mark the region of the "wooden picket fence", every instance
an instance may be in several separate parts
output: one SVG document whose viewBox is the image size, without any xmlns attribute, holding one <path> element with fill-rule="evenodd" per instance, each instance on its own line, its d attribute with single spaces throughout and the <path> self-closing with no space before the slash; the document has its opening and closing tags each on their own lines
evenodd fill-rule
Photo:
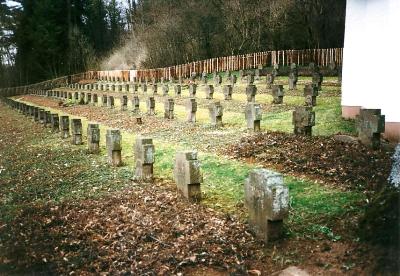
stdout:
<svg viewBox="0 0 400 276">
<path fill-rule="evenodd" d="M 215 58 L 162 68 L 150 69 L 128 70 L 89 71 L 29 85 L 17 87 L 0 89 L 0 96 L 6 96 L 23 94 L 30 89 L 50 89 L 70 83 L 75 83 L 84 80 L 96 80 L 100 79 L 126 81 L 132 81 L 135 79 L 149 79 L 156 78 L 158 81 L 162 77 L 165 79 L 177 78 L 181 77 L 186 78 L 192 75 L 193 71 L 199 74 L 203 72 L 209 73 L 216 72 L 253 69 L 260 65 L 267 66 L 272 66 L 275 64 L 282 66 L 287 66 L 294 62 L 301 66 L 307 66 L 311 61 L 322 67 L 327 66 L 334 62 L 339 66 L 342 66 L 343 54 L 343 48 L 331 48 L 329 49 L 315 49 L 267 51 L 256 53 L 241 55 Z"/>
<path fill-rule="evenodd" d="M 163 77 L 166 79 L 182 77 L 189 77 L 194 72 L 198 73 L 207 72 L 207 73 L 218 72 L 229 70 L 243 70 L 256 68 L 260 65 L 267 66 L 272 66 L 275 64 L 286 66 L 292 63 L 296 63 L 301 66 L 308 65 L 311 61 L 322 67 L 327 66 L 333 62 L 340 66 L 342 65 L 343 55 L 343 48 L 330 48 L 328 49 L 315 49 L 293 50 L 287 50 L 267 51 L 256 53 L 241 55 L 215 58 L 162 68 L 150 69 L 143 69 L 137 70 L 137 77 L 142 79 L 147 78 L 154 78 L 159 79 Z"/>
</svg>

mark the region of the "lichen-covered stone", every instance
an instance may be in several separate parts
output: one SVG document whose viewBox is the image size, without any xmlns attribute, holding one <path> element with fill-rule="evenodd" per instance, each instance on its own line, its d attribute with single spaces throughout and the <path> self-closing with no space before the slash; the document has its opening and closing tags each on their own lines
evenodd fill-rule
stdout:
<svg viewBox="0 0 400 276">
<path fill-rule="evenodd" d="M 205 85 L 204 90 L 205 88 L 206 99 L 213 99 L 214 92 L 214 88 L 212 84 L 207 84 L 209 85 Z"/>
<path fill-rule="evenodd" d="M 174 117 L 174 99 L 172 98 L 166 98 L 164 102 L 164 118 L 169 119 L 173 119 Z"/>
<path fill-rule="evenodd" d="M 381 109 L 361 109 L 359 115 L 356 116 L 356 125 L 358 133 L 358 138 L 363 144 L 368 146 L 374 149 L 378 149 L 380 146 L 380 141 L 381 135 L 385 130 L 385 116 L 381 114 Z"/>
<path fill-rule="evenodd" d="M 296 89 L 298 78 L 298 72 L 297 65 L 296 63 L 292 63 L 290 67 L 289 78 L 289 90 L 292 90 Z"/>
<path fill-rule="evenodd" d="M 115 107 L 115 103 L 114 96 L 110 96 L 108 97 L 108 101 L 107 103 L 109 108 L 113 108 Z"/>
<path fill-rule="evenodd" d="M 282 104 L 283 102 L 284 92 L 283 85 L 273 85 L 272 88 L 272 93 L 273 99 L 272 103 L 275 104 Z"/>
<path fill-rule="evenodd" d="M 181 86 L 180 84 L 176 84 L 174 87 L 174 92 L 176 97 L 180 97 L 181 95 Z"/>
<path fill-rule="evenodd" d="M 150 115 L 155 115 L 155 98 L 153 96 L 149 96 L 147 99 L 146 103 L 147 109 L 147 114 Z"/>
<path fill-rule="evenodd" d="M 45 111 L 45 115 L 44 113 L 45 118 L 44 121 L 45 121 L 44 126 L 50 128 L 51 126 L 51 112 L 49 111 Z"/>
<path fill-rule="evenodd" d="M 222 126 L 223 107 L 219 101 L 214 101 L 216 102 L 210 103 L 209 108 L 209 113 L 210 117 L 211 125 L 216 126 Z"/>
<path fill-rule="evenodd" d="M 283 177 L 280 173 L 265 169 L 255 169 L 250 172 L 249 176 L 245 181 L 244 189 L 245 193 L 245 204 L 249 212 L 249 223 L 258 237 L 264 241 L 267 242 L 281 237 L 282 233 L 283 220 L 287 217 L 289 209 L 289 192 L 288 187 L 284 184 Z"/>
<path fill-rule="evenodd" d="M 298 135 L 302 135 L 311 136 L 312 134 L 312 128 L 315 124 L 315 113 L 312 109 L 312 107 L 307 107 L 302 106 L 294 108 L 296 109 L 293 112 L 292 123 L 294 126 L 294 134 Z"/>
<path fill-rule="evenodd" d="M 308 106 L 316 106 L 316 98 L 318 95 L 318 89 L 315 85 L 311 84 L 306 84 L 304 89 L 304 93 L 303 94 L 305 98 L 305 105 Z"/>
<path fill-rule="evenodd" d="M 60 119 L 60 134 L 61 138 L 65 139 L 69 137 L 69 116 L 61 116 Z"/>
<path fill-rule="evenodd" d="M 189 85 L 189 97 L 195 97 L 196 95 L 197 85 L 193 83 Z"/>
<path fill-rule="evenodd" d="M 232 100 L 232 97 L 233 89 L 231 85 L 224 85 L 223 90 L 224 99 L 227 100 Z"/>
<path fill-rule="evenodd" d="M 106 139 L 107 159 L 109 164 L 113 166 L 118 166 L 122 165 L 122 157 L 121 153 L 122 149 L 121 140 L 122 142 L 122 137 L 119 129 L 108 129 L 106 135 Z"/>
<path fill-rule="evenodd" d="M 184 151 L 182 152 L 177 152 L 175 157 L 174 172 L 174 177 L 177 187 L 180 191 L 188 200 L 193 201 L 199 201 L 201 198 L 201 190 L 200 185 L 203 181 L 202 175 L 200 169 L 200 163 L 197 159 L 197 151 Z"/>
<path fill-rule="evenodd" d="M 162 86 L 163 96 L 168 96 L 169 90 L 169 86 L 167 84 L 163 84 Z"/>
<path fill-rule="evenodd" d="M 52 131 L 55 132 L 59 132 L 60 129 L 59 118 L 58 114 L 51 114 L 51 123 Z"/>
<path fill-rule="evenodd" d="M 82 143 L 82 124 L 81 119 L 72 119 L 71 122 L 71 141 L 73 145 L 81 145 Z"/>
<path fill-rule="evenodd" d="M 125 95 L 124 95 L 120 98 L 121 104 L 121 109 L 122 111 L 126 111 L 128 107 L 128 97 Z"/>
<path fill-rule="evenodd" d="M 202 83 L 203 84 L 207 84 L 207 73 L 205 72 L 203 72 L 201 77 Z"/>
<path fill-rule="evenodd" d="M 195 98 L 189 98 L 186 103 L 187 119 L 188 122 L 195 123 L 196 121 L 197 103 Z"/>
<path fill-rule="evenodd" d="M 252 84 L 251 85 L 247 85 L 246 90 L 247 102 L 255 102 L 255 97 L 257 92 L 257 88 L 256 85 Z"/>
<path fill-rule="evenodd" d="M 89 123 L 87 127 L 87 132 L 88 148 L 88 152 L 91 153 L 99 153 L 100 149 L 99 145 L 100 139 L 100 129 L 98 124 L 93 123 Z"/>
<path fill-rule="evenodd" d="M 262 117 L 262 112 L 260 104 L 255 103 L 251 102 L 246 105 L 245 114 L 245 116 L 247 124 L 247 128 L 250 129 L 251 129 L 257 132 L 260 131 L 260 124 Z"/>
<path fill-rule="evenodd" d="M 151 180 L 153 177 L 153 165 L 155 161 L 155 150 L 152 139 L 147 137 L 138 136 L 135 143 L 134 150 L 135 175 L 135 180 Z"/>
<path fill-rule="evenodd" d="M 132 111 L 134 114 L 138 114 L 140 111 L 140 101 L 138 96 L 136 95 L 134 95 L 132 99 L 132 109 L 133 107 Z"/>
</svg>

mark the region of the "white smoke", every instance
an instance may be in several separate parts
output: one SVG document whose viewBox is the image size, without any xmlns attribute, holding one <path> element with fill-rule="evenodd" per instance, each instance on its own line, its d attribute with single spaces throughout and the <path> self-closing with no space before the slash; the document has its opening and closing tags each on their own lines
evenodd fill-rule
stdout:
<svg viewBox="0 0 400 276">
<path fill-rule="evenodd" d="M 113 51 L 113 53 L 105 60 L 101 64 L 101 70 L 123 70 L 138 69 L 147 56 L 147 52 L 145 47 L 140 43 L 135 35 L 131 34 L 126 40 L 123 46 Z"/>
</svg>

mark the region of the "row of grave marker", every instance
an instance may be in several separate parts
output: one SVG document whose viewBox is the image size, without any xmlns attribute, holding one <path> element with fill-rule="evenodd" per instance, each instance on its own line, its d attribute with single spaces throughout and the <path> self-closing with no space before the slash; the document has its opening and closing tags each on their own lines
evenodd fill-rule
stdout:
<svg viewBox="0 0 400 276">
<path fill-rule="evenodd" d="M 385 117 L 379 109 L 361 109 L 360 113 L 357 117 L 356 124 L 359 140 L 364 144 L 374 149 L 380 148 L 381 133 L 385 131 Z M 307 84 L 304 89 L 305 103 L 306 106 L 297 106 L 293 112 L 292 122 L 294 126 L 294 134 L 312 135 L 312 128 L 315 124 L 315 113 L 311 107 L 316 105 L 316 98 L 318 95 L 318 87 L 312 84 Z M 248 128 L 256 131 L 260 131 L 260 124 L 262 117 L 262 113 L 261 106 L 255 102 L 255 97 L 257 89 L 255 85 L 248 85 L 246 88 L 247 100 L 248 102 L 245 109 L 245 116 Z M 219 101 L 217 101 L 209 104 L 210 122 L 215 126 L 222 126 L 223 107 Z M 187 117 L 188 122 L 196 122 L 197 103 L 195 98 L 189 98 L 186 103 Z M 174 101 L 171 97 L 164 100 L 164 117 L 170 119 L 174 119 Z M 273 103 L 278 104 L 283 102 L 283 85 L 273 85 L 272 92 L 274 98 Z M 66 97 L 67 93 L 71 99 L 73 93 L 62 91 L 50 91 L 36 91 L 42 95 L 51 96 L 59 98 Z M 155 97 L 149 96 L 146 101 L 147 107 L 147 115 L 155 115 Z M 103 106 L 114 107 L 114 96 L 103 96 Z M 140 100 L 138 96 L 134 95 L 132 100 L 133 112 L 138 113 Z M 86 92 L 81 92 L 81 100 L 87 103 L 91 101 L 91 94 Z M 128 96 L 123 95 L 121 100 L 122 104 L 122 110 L 127 110 Z M 209 85 L 208 93 L 206 97 L 212 99 L 213 92 Z M 97 94 L 93 94 L 93 103 L 96 103 Z M 195 87 L 190 94 L 195 96 Z M 137 120 L 140 124 L 142 119 L 138 116 Z M 231 91 L 229 88 L 225 90 Z"/>
<path fill-rule="evenodd" d="M 83 103 L 91 103 L 91 93 L 85 94 L 89 92 L 81 92 L 81 98 L 79 98 L 79 92 L 71 92 L 55 90 L 57 98 L 63 98 L 73 100 L 73 93 L 74 93 L 74 99 Z M 319 94 L 318 90 L 318 86 L 314 84 L 306 84 L 304 90 L 305 104 L 308 106 L 316 106 L 316 98 Z M 272 85 L 271 89 L 273 98 L 272 104 L 283 104 L 284 90 L 283 85 Z M 257 86 L 253 84 L 248 84 L 246 87 L 247 102 L 254 102 L 257 91 Z M 232 100 L 233 91 L 233 87 L 230 85 L 224 85 L 223 90 L 224 100 Z M 213 99 L 214 91 L 214 86 L 207 83 L 204 87 L 206 99 Z M 196 97 L 197 91 L 197 84 L 189 84 L 189 97 Z M 178 84 L 174 86 L 175 97 L 181 97 L 181 85 Z M 163 86 L 163 92 L 162 96 L 169 96 L 169 87 L 166 83 Z M 147 90 L 146 86 L 142 85 L 142 89 L 143 95 L 147 95 Z M 154 90 L 153 88 L 153 95 L 157 95 L 157 89 L 156 85 Z M 132 91 L 129 89 L 124 91 L 122 88 L 121 92 L 125 93 Z M 53 92 L 50 90 L 46 93 L 53 96 Z M 137 94 L 138 90 L 137 87 L 133 92 Z M 86 89 L 84 90 L 94 91 L 90 89 Z M 125 102 L 123 98 L 121 102 Z M 108 91 L 106 88 L 104 91 Z M 87 95 L 88 99 L 85 98 Z M 121 105 L 124 107 L 126 105 Z"/>
<path fill-rule="evenodd" d="M 100 80 L 103 81 L 117 82 L 115 83 L 95 83 L 83 84 L 75 83 L 68 86 L 70 88 L 77 89 L 109 91 L 120 92 L 137 92 L 139 85 L 145 93 L 149 85 L 152 87 L 153 93 L 157 94 L 157 82 L 154 77 L 150 83 L 147 78 L 144 82 L 140 78 L 138 82 L 134 77 L 134 81 L 129 83 L 123 82 L 121 84 L 119 78 L 115 77 L 108 77 Z M 262 80 L 258 68 L 255 74 L 250 73 L 245 76 L 243 71 L 239 71 L 239 76 L 241 81 L 246 80 L 248 85 L 254 84 L 254 80 Z M 298 73 L 297 66 L 293 63 L 289 75 L 289 90 L 296 89 L 298 78 Z M 313 85 L 317 86 L 320 91 L 323 79 L 323 77 L 317 66 L 313 67 L 312 81 Z M 237 77 L 228 70 L 225 74 L 228 85 L 229 83 L 233 88 L 237 82 Z M 267 74 L 266 79 L 267 88 L 271 88 L 271 87 L 277 74 L 277 70 L 273 70 L 270 74 Z M 214 85 L 217 86 L 222 85 L 222 79 L 221 75 L 214 73 L 213 77 Z M 160 83 L 162 87 L 163 94 L 167 94 L 169 89 L 166 81 L 161 77 Z M 195 72 L 189 79 L 189 84 L 192 84 L 196 87 L 197 74 Z M 201 84 L 206 85 L 208 82 L 207 74 L 203 73 L 201 77 Z M 178 84 L 183 86 L 183 80 L 179 77 Z M 173 79 L 169 84 L 174 84 Z"/>
<path fill-rule="evenodd" d="M 315 113 L 311 107 L 317 103 L 315 99 L 318 94 L 317 88 L 311 85 L 307 85 L 304 90 L 305 98 L 310 106 L 302 106 L 296 107 L 293 113 L 293 118 L 292 122 L 294 126 L 294 134 L 311 135 L 311 130 L 315 123 Z M 255 102 L 256 89 L 256 85 L 249 85 L 246 89 L 247 98 L 248 102 L 245 108 L 245 116 L 247 128 L 256 131 L 260 131 L 260 125 L 262 118 L 262 109 L 260 104 Z M 211 124 L 214 126 L 222 126 L 223 107 L 220 101 L 215 101 L 210 103 L 208 107 Z M 187 122 L 196 123 L 197 102 L 195 98 L 187 98 L 185 105 L 187 113 Z M 78 92 L 75 92 L 75 99 L 85 103 L 98 104 L 98 95 L 87 92 L 81 92 L 79 97 Z M 36 91 L 38 95 L 59 98 L 72 98 L 72 92 L 48 90 L 50 91 Z M 174 99 L 169 97 L 164 100 L 164 118 L 169 119 L 174 119 Z M 154 96 L 148 96 L 146 99 L 147 111 L 147 115 L 155 115 L 155 108 L 156 102 Z M 102 105 L 107 107 L 114 108 L 115 104 L 115 97 L 102 92 Z M 283 95 L 283 87 L 280 85 L 276 85 L 273 90 L 274 96 L 274 103 L 282 103 Z M 133 95 L 131 100 L 134 114 L 139 115 L 139 110 L 140 100 L 138 95 Z M 121 97 L 121 110 L 127 110 L 129 98 L 126 94 Z M 137 122 L 142 123 L 141 117 L 137 115 Z"/>
<path fill-rule="evenodd" d="M 27 94 L 31 90 L 46 89 L 44 90 L 58 88 L 67 85 L 73 85 L 79 82 L 90 83 L 97 80 L 108 81 L 128 82 L 132 80 L 135 84 L 139 79 L 139 83 L 145 81 L 146 85 L 149 80 L 148 75 L 129 78 L 130 70 L 126 71 L 117 71 L 123 74 L 119 76 L 112 76 L 100 74 L 103 71 L 90 71 L 73 75 L 66 76 L 34 84 L 16 87 L 0 88 L 0 96 L 6 97 Z M 239 70 L 239 75 L 242 81 L 245 78 L 244 75 L 255 75 L 256 79 L 260 79 L 261 75 L 265 75 L 266 71 L 261 64 L 257 69 L 245 70 Z M 308 71 L 311 71 L 312 78 L 314 79 L 316 75 L 318 79 L 323 75 L 319 73 L 319 67 L 315 63 L 311 62 L 308 67 Z M 297 64 L 292 62 L 289 77 L 289 81 L 290 89 L 292 89 L 293 80 L 294 76 L 297 80 Z M 279 65 L 275 64 L 270 74 L 267 74 L 267 83 L 272 84 L 274 77 L 278 76 Z M 197 78 L 202 79 L 205 83 L 207 80 L 207 73 L 203 72 L 201 75 L 192 71 L 188 78 L 196 80 Z M 330 65 L 330 70 L 337 71 L 340 81 L 341 77 L 340 70 L 338 70 L 336 64 L 332 62 L 333 66 Z M 218 78 L 222 80 L 217 71 L 214 71 L 214 81 Z M 231 71 L 227 70 L 224 76 L 231 77 Z M 170 76 L 169 81 L 174 84 L 175 79 Z M 232 79 L 236 84 L 236 76 L 232 75 Z M 160 76 L 159 80 L 163 83 L 165 78 Z M 178 78 L 181 85 L 182 83 L 182 75 Z M 155 84 L 156 79 L 153 75 L 152 79 Z M 296 73 L 292 74 L 295 69 Z"/>
<path fill-rule="evenodd" d="M 265 242 L 281 238 L 283 233 L 283 221 L 287 218 L 289 209 L 289 191 L 281 174 L 267 169 L 253 169 L 244 183 L 245 197 L 245 203 L 249 211 L 249 223 L 258 237 Z M 9 99 L 5 99 L 6 103 L 26 116 L 30 116 L 45 127 L 51 127 L 54 132 L 60 132 L 61 138 L 66 139 L 70 137 L 72 145 L 81 145 L 83 141 L 82 119 L 74 119 L 70 121 L 69 116 L 60 116 L 44 109 Z M 203 179 L 200 162 L 196 151 L 179 151 L 175 155 L 173 174 L 178 190 L 190 201 L 198 203 L 201 199 L 201 185 Z M 155 149 L 152 138 L 137 136 L 134 147 L 134 162 L 135 166 L 134 177 L 135 181 L 149 181 L 153 179 L 155 158 Z M 106 147 L 108 163 L 113 166 L 122 166 L 122 137 L 119 129 L 108 129 L 106 135 Z M 87 129 L 87 145 L 89 153 L 95 154 L 100 152 L 100 129 L 98 124 L 89 123 Z"/>
</svg>

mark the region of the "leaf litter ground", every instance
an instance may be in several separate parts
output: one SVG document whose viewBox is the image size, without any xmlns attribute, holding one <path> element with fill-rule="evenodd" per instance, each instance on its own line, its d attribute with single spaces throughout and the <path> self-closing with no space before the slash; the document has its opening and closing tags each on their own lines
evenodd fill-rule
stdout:
<svg viewBox="0 0 400 276">
<path fill-rule="evenodd" d="M 319 272 L 342 273 L 348 270 L 356 274 L 373 270 L 383 252 L 379 253 L 381 249 L 375 249 L 376 256 L 370 256 L 371 249 L 356 242 L 326 241 L 316 239 L 306 240 L 299 238 L 291 239 L 275 244 L 273 248 L 263 248 L 252 236 L 246 226 L 234 217 L 216 212 L 203 206 L 191 205 L 181 199 L 169 181 L 158 179 L 155 184 L 141 186 L 131 183 L 125 173 L 119 173 L 101 165 L 103 160 L 97 160 L 91 169 L 92 164 L 86 164 L 86 169 L 94 170 L 98 165 L 102 171 L 102 176 L 81 176 L 82 179 L 90 178 L 99 179 L 100 186 L 89 185 L 91 191 L 103 190 L 103 193 L 94 193 L 92 197 L 86 195 L 87 190 L 81 186 L 84 193 L 70 187 L 69 191 L 78 195 L 61 197 L 59 201 L 40 200 L 45 193 L 32 195 L 30 192 L 25 198 L 27 205 L 19 205 L 12 218 L 6 218 L 0 227 L 3 251 L 8 253 L 0 258 L 6 269 L 47 271 L 65 274 L 73 272 L 83 273 L 118 272 L 153 274 L 170 274 L 178 271 L 193 273 L 193 267 L 210 267 L 206 274 L 216 274 L 229 271 L 241 274 L 262 272 L 267 274 L 293 264 L 300 264 L 311 272 Z M 6 112 L 5 118 L 10 118 L 11 122 L 6 123 L 5 133 L 21 133 L 12 139 L 5 135 L 1 141 L 9 139 L 3 146 L 21 142 L 20 147 L 25 146 L 29 147 L 31 136 L 43 141 L 49 138 L 37 127 L 32 127 L 30 122 L 26 128 L 15 127 L 23 124 L 24 118 L 13 118 L 12 112 Z M 101 115 L 101 109 L 90 107 L 68 107 L 66 112 L 82 116 L 94 116 L 110 125 L 120 126 L 121 122 L 120 113 L 116 112 L 115 118 Z M 69 146 L 64 146 L 62 150 L 53 154 L 57 157 L 63 151 L 71 151 L 73 156 L 66 156 L 67 164 L 76 162 L 78 167 L 85 162 L 84 151 L 74 150 Z M 21 163 L 19 185 L 24 186 L 35 182 L 24 182 L 27 156 L 22 156 L 14 149 L 14 155 L 10 155 L 10 159 L 15 161 L 13 166 Z M 47 176 L 63 170 L 53 170 L 48 158 L 40 162 L 42 168 L 40 174 Z M 29 99 L 45 106 L 57 107 L 57 102 L 41 98 Z M 40 184 L 52 186 L 57 175 L 40 180 Z M 62 175 L 77 180 L 71 171 Z M 148 132 L 155 131 L 151 124 L 144 126 Z M 154 126 L 160 134 L 160 124 L 155 122 Z M 120 189 L 110 188 L 116 181 Z M 236 138 L 224 144 L 234 144 Z M 40 151 L 47 147 L 41 144 Z M 9 233 L 19 233 L 16 237 Z M 52 155 L 47 151 L 46 158 Z M 23 255 L 26 261 L 21 261 Z"/>
</svg>

